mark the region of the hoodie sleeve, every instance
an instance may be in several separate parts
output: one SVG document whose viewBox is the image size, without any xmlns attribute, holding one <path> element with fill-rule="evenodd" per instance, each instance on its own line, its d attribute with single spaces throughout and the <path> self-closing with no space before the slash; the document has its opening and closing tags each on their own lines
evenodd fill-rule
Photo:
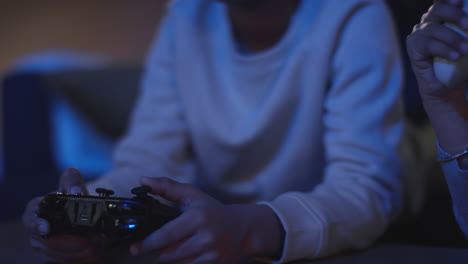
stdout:
<svg viewBox="0 0 468 264">
<path fill-rule="evenodd" d="M 398 151 L 403 132 L 402 110 L 399 97 L 402 84 L 402 68 L 399 51 L 390 14 L 380 1 L 361 1 L 365 3 L 349 11 L 348 19 L 342 22 L 342 30 L 338 35 L 337 45 L 333 58 L 330 87 L 324 103 L 325 113 L 323 119 L 325 130 L 324 136 L 326 163 L 323 182 L 309 192 L 290 192 L 279 196 L 271 202 L 263 203 L 274 209 L 286 232 L 281 263 L 301 259 L 311 259 L 328 256 L 347 250 L 367 247 L 381 235 L 399 212 L 402 205 L 403 182 Z"/>
</svg>

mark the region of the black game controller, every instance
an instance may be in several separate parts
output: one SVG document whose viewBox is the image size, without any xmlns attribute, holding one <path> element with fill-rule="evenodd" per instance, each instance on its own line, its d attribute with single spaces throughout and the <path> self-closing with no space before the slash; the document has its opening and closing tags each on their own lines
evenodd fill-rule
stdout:
<svg viewBox="0 0 468 264">
<path fill-rule="evenodd" d="M 52 236 L 62 234 L 93 234 L 102 236 L 112 242 L 125 241 L 133 241 L 142 239 L 168 222 L 180 215 L 179 210 L 161 203 L 147 194 L 152 190 L 147 186 L 142 186 L 132 189 L 132 193 L 136 196 L 132 198 L 124 198 L 112 197 L 113 191 L 100 188 L 95 190 L 100 196 L 80 195 L 76 195 L 60 193 L 49 194 L 44 197 L 40 204 L 40 208 L 38 216 L 47 220 L 50 224 L 50 231 L 48 236 Z"/>
</svg>

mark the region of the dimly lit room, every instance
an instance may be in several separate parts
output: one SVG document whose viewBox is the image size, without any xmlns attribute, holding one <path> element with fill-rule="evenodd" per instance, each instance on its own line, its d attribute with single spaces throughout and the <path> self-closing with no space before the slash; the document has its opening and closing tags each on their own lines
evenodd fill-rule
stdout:
<svg viewBox="0 0 468 264">
<path fill-rule="evenodd" d="M 21 0 L 4 2 L 0 10 L 0 200 L 0 264 L 81 263 L 201 263 L 226 264 L 295 263 L 299 264 L 418 263 L 465 263 L 468 259 L 468 0 L 235 0 L 41 1 Z"/>
</svg>

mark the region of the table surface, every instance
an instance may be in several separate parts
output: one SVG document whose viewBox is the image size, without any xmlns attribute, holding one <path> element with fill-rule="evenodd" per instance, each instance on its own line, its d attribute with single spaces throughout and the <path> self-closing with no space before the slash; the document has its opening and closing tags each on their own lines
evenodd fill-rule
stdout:
<svg viewBox="0 0 468 264">
<path fill-rule="evenodd" d="M 363 263 L 384 264 L 392 264 L 396 263 L 405 264 L 415 263 L 434 264 L 448 263 L 455 264 L 468 262 L 468 249 L 428 247 L 410 245 L 392 244 L 381 244 L 366 250 L 347 254 L 336 257 L 320 260 L 296 262 L 293 264 L 359 264 Z M 19 221 L 9 221 L 7 222 L 0 222 L 0 263 L 38 264 L 40 263 L 35 252 L 30 248 L 26 233 Z M 108 263 L 146 263 L 146 261 L 141 259 L 135 259 L 128 257 L 119 257 L 117 262 L 112 261 Z"/>
</svg>

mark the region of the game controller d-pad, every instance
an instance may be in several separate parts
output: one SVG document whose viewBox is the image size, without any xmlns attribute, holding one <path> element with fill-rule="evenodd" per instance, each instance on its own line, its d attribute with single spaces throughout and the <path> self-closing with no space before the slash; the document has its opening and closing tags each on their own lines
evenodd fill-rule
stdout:
<svg viewBox="0 0 468 264">
<path fill-rule="evenodd" d="M 177 209 L 161 203 L 147 194 L 152 190 L 147 186 L 132 188 L 133 198 L 126 198 L 112 197 L 114 191 L 101 188 L 95 189 L 99 196 L 83 195 L 75 195 L 64 193 L 55 193 L 46 195 L 41 202 L 38 216 L 47 220 L 50 224 L 50 231 L 48 236 L 52 236 L 62 234 L 94 234 L 103 236 L 111 241 L 136 240 L 142 239 L 152 232 L 158 229 L 166 223 L 177 217 L 180 213 Z"/>
</svg>

